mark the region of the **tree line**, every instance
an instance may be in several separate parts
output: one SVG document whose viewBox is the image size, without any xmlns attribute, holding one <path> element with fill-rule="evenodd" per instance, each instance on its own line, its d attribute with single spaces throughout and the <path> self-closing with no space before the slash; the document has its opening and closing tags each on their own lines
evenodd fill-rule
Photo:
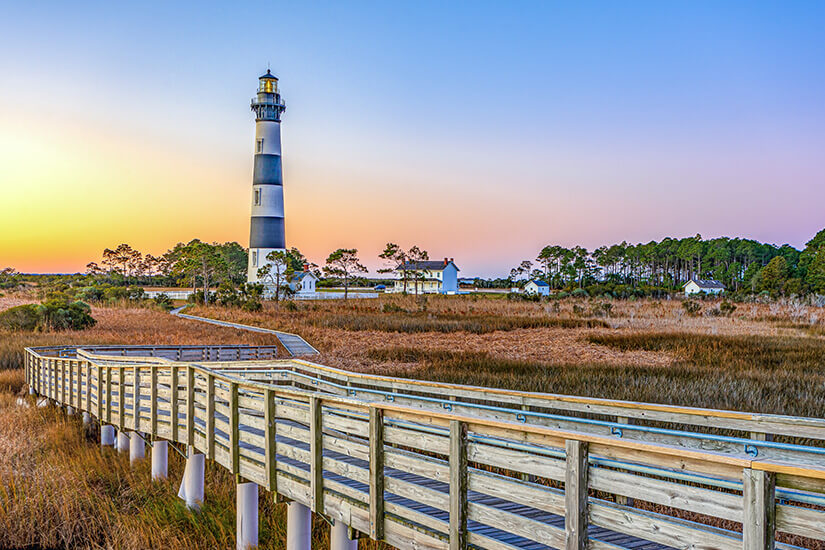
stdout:
<svg viewBox="0 0 825 550">
<path fill-rule="evenodd" d="M 731 292 L 766 292 L 786 295 L 812 293 L 825 293 L 825 228 L 808 242 L 802 251 L 787 244 L 778 246 L 749 239 L 723 237 L 705 240 L 699 235 L 683 238 L 666 238 L 659 241 L 635 244 L 622 243 L 602 246 L 592 251 L 580 246 L 569 248 L 557 245 L 546 245 L 533 261 L 525 260 L 511 270 L 510 278 L 515 284 L 530 279 L 544 280 L 554 289 L 567 289 L 598 287 L 626 287 L 622 289 L 670 292 L 680 289 L 690 279 L 712 279 L 722 282 Z"/>
</svg>

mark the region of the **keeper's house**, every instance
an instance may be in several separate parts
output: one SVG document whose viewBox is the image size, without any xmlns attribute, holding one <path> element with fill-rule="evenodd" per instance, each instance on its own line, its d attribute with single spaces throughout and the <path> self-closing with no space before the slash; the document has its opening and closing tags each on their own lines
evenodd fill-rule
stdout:
<svg viewBox="0 0 825 550">
<path fill-rule="evenodd" d="M 525 284 L 524 289 L 524 294 L 533 294 L 541 296 L 549 296 L 549 292 L 550 288 L 548 283 L 541 280 L 536 279 L 532 280 Z"/>
<path fill-rule="evenodd" d="M 398 266 L 395 270 L 396 279 L 394 285 L 388 292 L 403 292 L 405 289 L 404 272 L 406 272 L 406 292 L 413 294 L 425 294 L 429 293 L 454 294 L 458 293 L 458 280 L 457 275 L 459 271 L 452 258 L 444 258 L 444 261 L 430 261 L 410 262 Z"/>
<path fill-rule="evenodd" d="M 723 283 L 715 280 L 704 280 L 691 278 L 683 287 L 684 292 L 686 296 L 703 292 L 706 294 L 716 294 L 720 293 L 726 289 Z"/>
</svg>

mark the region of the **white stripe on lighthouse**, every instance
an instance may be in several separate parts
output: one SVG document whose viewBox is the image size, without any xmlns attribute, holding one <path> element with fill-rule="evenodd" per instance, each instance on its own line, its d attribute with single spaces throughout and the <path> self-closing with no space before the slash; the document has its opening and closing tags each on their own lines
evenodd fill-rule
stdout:
<svg viewBox="0 0 825 550">
<path fill-rule="evenodd" d="M 261 120 L 256 122 L 256 129 L 255 154 L 268 154 L 281 155 L 280 123 L 276 121 Z"/>
</svg>

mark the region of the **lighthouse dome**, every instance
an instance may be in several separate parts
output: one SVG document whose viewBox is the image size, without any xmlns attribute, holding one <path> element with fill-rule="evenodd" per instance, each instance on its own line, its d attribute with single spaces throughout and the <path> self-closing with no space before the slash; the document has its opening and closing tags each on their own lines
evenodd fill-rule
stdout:
<svg viewBox="0 0 825 550">
<path fill-rule="evenodd" d="M 271 74 L 271 70 L 268 69 L 266 74 L 263 75 L 259 77 L 259 80 L 268 79 L 278 80 L 279 79 L 275 76 Z"/>
</svg>

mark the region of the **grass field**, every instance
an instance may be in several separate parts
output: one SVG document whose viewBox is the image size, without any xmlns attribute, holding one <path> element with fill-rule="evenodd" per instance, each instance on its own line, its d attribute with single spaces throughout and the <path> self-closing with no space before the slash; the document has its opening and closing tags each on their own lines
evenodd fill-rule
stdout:
<svg viewBox="0 0 825 550">
<path fill-rule="evenodd" d="M 719 303 L 707 302 L 698 316 L 687 316 L 679 301 L 637 301 L 571 300 L 547 303 L 510 302 L 499 297 L 416 297 L 384 296 L 376 300 L 318 301 L 288 305 L 266 304 L 263 311 L 255 313 L 209 307 L 192 308 L 191 313 L 299 333 L 323 353 L 318 362 L 344 368 L 461 383 L 687 405 L 818 416 L 825 416 L 825 334 L 823 310 L 790 303 L 740 305 L 729 318 L 715 313 Z M 13 396 L 22 389 L 22 347 L 68 343 L 119 344 L 273 343 L 272 337 L 176 319 L 159 310 L 130 307 L 94 308 L 97 326 L 85 332 L 19 334 L 0 331 L 0 548 L 60 549 L 77 548 L 230 548 L 234 540 L 234 480 L 219 468 L 207 468 L 206 505 L 198 518 L 181 506 L 174 483 L 152 484 L 146 463 L 132 470 L 126 457 L 97 447 L 74 418 L 68 419 L 56 410 L 18 407 Z M 261 494 L 261 548 L 284 547 L 284 507 Z M 321 522 L 314 526 L 314 547 L 327 545 L 328 528 Z M 170 479 L 179 480 L 183 461 L 170 452 Z M 25 297 L 0 297 L 0 310 L 29 300 Z M 361 548 L 379 547 L 370 542 Z"/>
</svg>

